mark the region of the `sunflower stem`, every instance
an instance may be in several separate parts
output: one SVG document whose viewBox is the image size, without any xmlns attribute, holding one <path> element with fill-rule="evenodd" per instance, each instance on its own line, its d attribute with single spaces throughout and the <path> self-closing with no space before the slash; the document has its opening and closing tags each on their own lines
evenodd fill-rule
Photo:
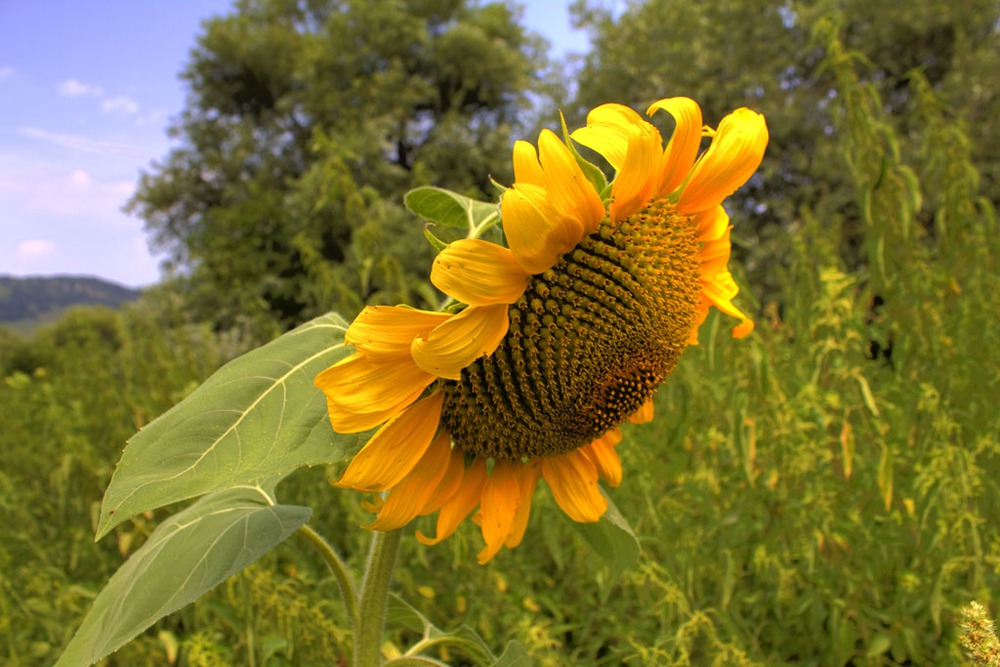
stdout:
<svg viewBox="0 0 1000 667">
<path fill-rule="evenodd" d="M 356 618 L 358 602 L 358 594 L 353 580 L 344 562 L 329 543 L 318 533 L 305 523 L 297 531 L 312 544 L 326 563 L 336 579 L 348 618 L 352 619 Z"/>
<path fill-rule="evenodd" d="M 384 627 L 389 588 L 393 574 L 401 539 L 401 530 L 394 530 L 385 532 L 378 531 L 374 532 L 362 584 L 359 605 L 354 628 L 354 667 L 380 667 L 381 663 L 380 651 Z"/>
</svg>

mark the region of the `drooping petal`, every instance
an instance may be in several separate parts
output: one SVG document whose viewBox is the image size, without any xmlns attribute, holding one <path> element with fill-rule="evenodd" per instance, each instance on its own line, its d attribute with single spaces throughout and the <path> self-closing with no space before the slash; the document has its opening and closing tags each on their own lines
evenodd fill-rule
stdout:
<svg viewBox="0 0 1000 667">
<path fill-rule="evenodd" d="M 437 533 L 436 538 L 429 538 L 418 530 L 416 535 L 417 540 L 426 545 L 434 545 L 449 537 L 480 502 L 484 485 L 486 481 L 486 463 L 484 459 L 479 459 L 465 471 L 461 486 L 455 495 L 441 507 L 436 525 Z"/>
<path fill-rule="evenodd" d="M 480 564 L 486 563 L 500 550 L 511 531 L 521 498 L 519 478 L 513 466 L 521 464 L 504 461 L 497 461 L 487 479 L 483 489 L 480 504 L 480 524 L 486 547 L 476 556 Z"/>
<path fill-rule="evenodd" d="M 702 301 L 697 310 L 688 341 L 688 345 L 694 346 L 699 345 L 698 334 L 700 327 L 707 318 L 711 302 L 703 294 Z"/>
<path fill-rule="evenodd" d="M 646 114 L 651 116 L 658 110 L 666 111 L 674 118 L 675 126 L 673 133 L 664 151 L 658 168 L 659 180 L 656 196 L 664 197 L 678 187 L 689 174 L 701 144 L 703 119 L 699 105 L 688 97 L 674 97 L 660 100 L 652 104 Z"/>
<path fill-rule="evenodd" d="M 752 333 L 755 327 L 753 320 L 746 318 L 738 325 L 731 330 L 732 337 L 736 339 L 740 339 L 745 337 Z"/>
<path fill-rule="evenodd" d="M 738 294 L 739 290 L 730 272 L 727 270 L 719 273 L 712 281 L 703 283 L 703 293 L 717 309 L 730 316 L 742 320 L 732 331 L 732 336 L 738 339 L 750 334 L 754 328 L 754 322 L 740 310 L 733 305 L 732 299 Z"/>
<path fill-rule="evenodd" d="M 416 399 L 435 378 L 408 360 L 374 362 L 362 352 L 356 352 L 317 375 L 314 382 L 316 387 L 322 390 L 327 398 L 330 417 L 334 430 L 343 433 L 354 433 L 369 429 L 402 410 Z"/>
<path fill-rule="evenodd" d="M 505 191 L 501 204 L 503 227 L 507 240 L 516 260 L 528 274 L 539 274 L 552 267 L 561 255 L 572 249 L 584 236 L 582 223 L 578 220 L 560 214 L 549 200 L 548 192 L 543 187 L 530 184 L 515 184 L 514 188 Z"/>
<path fill-rule="evenodd" d="M 588 113 L 586 126 L 576 130 L 570 135 L 573 140 L 599 153 L 612 165 L 616 172 L 620 172 L 625 164 L 629 145 L 630 128 L 642 125 L 650 126 L 640 115 L 630 108 L 619 104 L 610 103 L 598 106 Z"/>
<path fill-rule="evenodd" d="M 590 234 L 596 230 L 605 213 L 603 202 L 591 183 L 586 177 L 570 150 L 555 134 L 548 130 L 543 130 L 539 137 L 539 156 L 543 171 L 544 184 L 550 199 L 559 213 L 578 221 L 582 227 L 583 233 L 572 241 L 574 245 L 586 234 Z"/>
<path fill-rule="evenodd" d="M 430 277 L 433 284 L 440 290 L 459 301 L 472 306 L 481 306 L 499 304 L 510 304 L 523 294 L 529 279 L 528 275 L 515 258 L 511 249 L 479 239 L 462 239 L 451 243 L 438 254 L 433 263 Z M 419 337 L 426 337 L 426 333 L 420 333 Z"/>
<path fill-rule="evenodd" d="M 395 361 L 409 356 L 410 344 L 414 338 L 424 335 L 450 317 L 447 313 L 425 311 L 401 306 L 368 306 L 359 314 L 349 327 L 345 335 L 345 341 L 353 345 L 371 360 Z"/>
<path fill-rule="evenodd" d="M 628 128 L 628 146 L 625 162 L 615 178 L 612 188 L 612 200 L 609 212 L 613 221 L 625 220 L 647 204 L 658 182 L 657 168 L 662 154 L 660 133 L 652 126 L 645 122 Z"/>
<path fill-rule="evenodd" d="M 615 449 L 616 445 L 622 441 L 621 429 L 615 428 L 610 430 L 602 436 L 581 449 L 595 466 L 600 477 L 613 487 L 619 486 L 622 479 L 622 467 L 620 459 Z"/>
<path fill-rule="evenodd" d="M 598 475 L 597 468 L 587 456 L 578 449 L 567 454 L 545 457 L 542 461 L 542 476 L 548 482 L 554 498 L 559 506 L 572 520 L 583 523 L 598 521 L 607 509 L 607 501 L 601 493 L 597 483 Z"/>
<path fill-rule="evenodd" d="M 507 304 L 477 307 L 470 306 L 431 331 L 426 338 L 415 339 L 410 347 L 413 361 L 425 371 L 439 377 L 455 380 L 460 379 L 462 369 L 481 356 L 492 353 L 497 347 L 507 332 L 509 324 Z"/>
<path fill-rule="evenodd" d="M 697 213 L 717 206 L 748 180 L 761 163 L 768 140 L 768 130 L 763 116 L 746 108 L 740 108 L 726 116 L 720 124 L 711 145 L 694 166 L 687 184 L 677 206 L 678 212 L 682 214 Z"/>
<path fill-rule="evenodd" d="M 412 470 L 427 450 L 438 427 L 443 399 L 442 392 L 436 392 L 414 404 L 379 430 L 352 460 L 335 486 L 368 492 L 383 491 L 396 485 Z"/>
<path fill-rule="evenodd" d="M 525 533 L 530 515 L 531 504 L 536 487 L 541 474 L 541 467 L 539 461 L 532 461 L 526 464 L 521 464 L 518 471 L 521 496 L 517 511 L 509 533 L 504 543 L 508 549 L 512 549 L 519 545 Z"/>
<path fill-rule="evenodd" d="M 465 458 L 462 450 L 452 446 L 447 465 L 447 470 L 420 512 L 421 516 L 436 512 L 455 496 L 461 487 L 465 472 Z M 446 437 L 450 441 L 450 434 L 442 430 L 438 437 Z"/>
<path fill-rule="evenodd" d="M 434 438 L 424 454 L 410 472 L 392 489 L 379 510 L 377 519 L 365 528 L 375 530 L 392 530 L 404 526 L 421 513 L 447 472 L 451 455 L 450 436 L 445 432 L 441 432 Z"/>
</svg>

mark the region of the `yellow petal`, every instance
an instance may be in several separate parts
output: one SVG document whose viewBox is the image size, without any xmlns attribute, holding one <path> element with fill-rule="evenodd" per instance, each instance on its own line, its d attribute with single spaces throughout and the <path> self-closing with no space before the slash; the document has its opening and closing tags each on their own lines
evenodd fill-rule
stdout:
<svg viewBox="0 0 1000 667">
<path fill-rule="evenodd" d="M 616 221 L 624 220 L 645 206 L 649 200 L 658 181 L 657 169 L 662 153 L 662 145 L 659 133 L 656 129 L 644 121 L 641 125 L 636 125 L 629 128 L 628 148 L 625 162 L 615 179 L 612 188 L 612 202 L 609 210 L 612 219 Z"/>
<path fill-rule="evenodd" d="M 726 270 L 731 253 L 731 244 L 730 239 L 731 227 L 727 227 L 720 238 L 702 244 L 700 251 L 701 265 L 701 281 L 706 282 L 714 280 L 715 276 Z"/>
<path fill-rule="evenodd" d="M 541 186 L 519 183 L 504 193 L 501 203 L 503 227 L 510 248 L 516 260 L 528 274 L 540 274 L 553 266 L 563 254 L 574 248 L 584 235 L 583 225 L 579 220 L 559 213 L 550 201 L 548 191 Z"/>
<path fill-rule="evenodd" d="M 401 414 L 383 426 L 351 461 L 336 486 L 368 492 L 383 491 L 396 485 L 411 471 L 427 450 L 438 427 L 444 394 L 437 392 L 415 403 Z"/>
<path fill-rule="evenodd" d="M 671 114 L 675 122 L 675 127 L 667 146 L 663 153 L 658 171 L 660 180 L 656 195 L 660 197 L 664 197 L 678 187 L 689 174 L 697 156 L 701 144 L 703 123 L 701 110 L 697 103 L 687 97 L 674 97 L 660 100 L 651 105 L 646 114 L 651 116 L 659 109 Z"/>
<path fill-rule="evenodd" d="M 714 208 L 694 216 L 694 221 L 698 233 L 697 240 L 700 242 L 705 243 L 718 240 L 723 236 L 730 227 L 729 223 L 730 219 L 728 214 L 721 205 Z"/>
<path fill-rule="evenodd" d="M 513 466 L 520 465 L 505 461 L 497 461 L 487 479 L 482 492 L 480 507 L 480 524 L 486 547 L 476 556 L 480 564 L 488 562 L 502 547 L 511 530 L 521 497 L 519 480 Z"/>
<path fill-rule="evenodd" d="M 610 103 L 598 106 L 588 113 L 586 126 L 575 130 L 571 135 L 571 139 L 601 154 L 617 172 L 621 171 L 626 161 L 629 141 L 629 128 L 640 125 L 649 125 L 641 116 L 632 109 L 623 105 Z"/>
<path fill-rule="evenodd" d="M 746 108 L 740 108 L 725 117 L 719 126 L 711 145 L 694 166 L 690 178 L 678 203 L 677 209 L 680 214 L 698 213 L 717 206 L 750 178 L 761 162 L 768 140 L 768 130 L 763 116 Z"/>
<path fill-rule="evenodd" d="M 752 333 L 755 327 L 754 323 L 750 318 L 745 319 L 738 325 L 731 330 L 731 334 L 734 339 L 740 339 L 745 337 Z"/>
<path fill-rule="evenodd" d="M 486 467 L 484 459 L 479 459 L 465 471 L 461 486 L 455 495 L 441 507 L 437 522 L 437 537 L 428 539 L 422 532 L 417 531 L 416 536 L 417 540 L 426 545 L 437 544 L 450 536 L 479 503 L 486 478 Z"/>
<path fill-rule="evenodd" d="M 513 164 L 516 183 L 530 184 L 542 186 L 544 182 L 542 174 L 542 169 L 535 147 L 528 142 L 519 140 L 514 143 L 513 158 Z"/>
<path fill-rule="evenodd" d="M 359 433 L 370 429 L 394 417 L 420 396 L 422 389 L 413 394 L 410 400 L 380 411 L 368 412 L 353 412 L 344 409 L 327 395 L 327 408 L 333 430 L 343 434 Z"/>
<path fill-rule="evenodd" d="M 634 413 L 629 417 L 629 421 L 634 424 L 642 424 L 652 422 L 654 415 L 654 406 L 652 398 L 650 398 Z"/>
<path fill-rule="evenodd" d="M 738 287 L 732 277 L 731 273 L 727 270 L 718 274 L 714 280 L 703 283 L 703 293 L 717 309 L 730 316 L 742 320 L 732 331 L 732 337 L 739 339 L 748 335 L 754 330 L 754 324 L 752 320 L 732 304 L 732 300 L 738 293 Z"/>
<path fill-rule="evenodd" d="M 595 466 L 600 477 L 613 487 L 619 486 L 622 479 L 622 467 L 620 459 L 615 449 L 616 445 L 622 440 L 622 434 L 618 428 L 614 428 L 588 445 L 581 448 L 581 450 Z"/>
<path fill-rule="evenodd" d="M 450 456 L 448 460 L 446 472 L 437 486 L 420 511 L 421 516 L 435 512 L 439 510 L 456 495 L 462 485 L 465 469 L 465 460 L 463 452 L 458 447 L 450 447 Z M 447 439 L 450 446 L 450 434 L 443 430 L 438 437 L 443 437 Z"/>
<path fill-rule="evenodd" d="M 369 429 L 397 413 L 414 401 L 435 378 L 415 365 L 411 360 L 372 362 L 363 352 L 356 352 L 315 376 L 315 385 L 326 394 L 331 421 L 334 430 L 343 433 L 359 432 Z"/>
<path fill-rule="evenodd" d="M 527 464 L 519 464 L 519 483 L 521 495 L 519 504 L 510 531 L 504 544 L 508 549 L 512 549 L 519 545 L 526 530 L 530 514 L 531 504 L 538 480 L 542 474 L 539 461 L 533 461 Z"/>
<path fill-rule="evenodd" d="M 499 304 L 510 304 L 523 294 L 530 277 L 516 260 L 512 251 L 499 245 L 478 239 L 461 239 L 450 244 L 438 254 L 434 261 L 431 272 L 431 282 L 440 290 L 459 301 L 472 306 L 481 306 Z M 426 338 L 426 331 L 418 335 Z"/>
<path fill-rule="evenodd" d="M 426 372 L 442 378 L 457 380 L 461 378 L 461 370 L 478 358 L 493 352 L 506 334 L 509 324 L 507 303 L 480 307 L 470 306 L 431 331 L 426 338 L 416 338 L 411 345 L 412 360 Z"/>
<path fill-rule="evenodd" d="M 710 301 L 703 293 L 702 301 L 697 310 L 688 341 L 688 345 L 695 346 L 699 344 L 698 335 L 699 329 L 706 319 L 711 305 Z"/>
<path fill-rule="evenodd" d="M 448 319 L 449 315 L 445 313 L 424 311 L 400 306 L 369 306 L 363 310 L 349 327 L 345 335 L 345 341 L 352 344 L 358 349 L 364 351 L 369 359 L 377 360 L 390 357 L 394 359 L 409 357 L 410 342 L 418 336 L 424 336 L 432 329 Z"/>
<path fill-rule="evenodd" d="M 421 513 L 447 472 L 451 455 L 450 436 L 445 432 L 441 432 L 433 440 L 425 453 L 411 471 L 392 489 L 379 510 L 377 519 L 366 528 L 374 530 L 392 530 L 404 526 Z"/>
<path fill-rule="evenodd" d="M 573 241 L 574 245 L 580 241 L 584 235 L 594 232 L 605 214 L 603 202 L 591 182 L 586 177 L 570 150 L 555 134 L 548 130 L 543 130 L 539 137 L 539 156 L 543 171 L 544 185 L 554 206 L 559 213 L 577 220 L 581 224 L 583 233 Z"/>
<path fill-rule="evenodd" d="M 572 520 L 579 522 L 595 522 L 603 515 L 607 508 L 607 501 L 601 493 L 597 483 L 597 468 L 583 452 L 577 450 L 566 454 L 547 457 L 542 460 L 542 475 L 551 488 L 553 496 L 560 507 Z"/>
</svg>

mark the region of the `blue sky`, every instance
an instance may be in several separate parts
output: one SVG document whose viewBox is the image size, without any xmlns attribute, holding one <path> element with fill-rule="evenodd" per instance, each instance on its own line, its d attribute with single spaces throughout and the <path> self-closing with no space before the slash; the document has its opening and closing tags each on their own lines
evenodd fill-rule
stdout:
<svg viewBox="0 0 1000 667">
<path fill-rule="evenodd" d="M 204 18 L 229 12 L 232 0 L 89 1 L 29 0 L 0 0 L 0 275 L 92 274 L 133 287 L 157 282 L 159 257 L 151 256 L 141 221 L 120 211 L 133 191 L 140 171 L 166 154 L 172 145 L 165 132 L 170 119 L 183 110 L 184 92 L 178 77 Z M 566 1 L 529 0 L 523 3 L 525 25 L 551 40 L 555 54 L 585 50 L 586 36 L 570 28 Z"/>
</svg>

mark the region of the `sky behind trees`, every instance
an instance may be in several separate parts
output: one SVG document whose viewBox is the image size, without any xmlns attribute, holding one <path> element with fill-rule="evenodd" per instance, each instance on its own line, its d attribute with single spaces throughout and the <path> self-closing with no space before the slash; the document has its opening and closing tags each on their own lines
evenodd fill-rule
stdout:
<svg viewBox="0 0 1000 667">
<path fill-rule="evenodd" d="M 78 274 L 95 275 L 133 287 L 157 282 L 159 259 L 150 253 L 142 221 L 120 211 L 134 190 L 139 171 L 166 154 L 172 144 L 166 133 L 167 123 L 183 109 L 184 90 L 178 77 L 205 19 L 228 11 L 232 0 L 179 0 L 168 3 L 114 3 L 62 4 L 54 11 L 51 3 L 11 0 L 0 4 L 0 273 L 15 275 Z M 568 2 L 524 1 L 523 23 L 552 42 L 553 56 L 586 49 L 586 37 L 569 26 Z"/>
</svg>

